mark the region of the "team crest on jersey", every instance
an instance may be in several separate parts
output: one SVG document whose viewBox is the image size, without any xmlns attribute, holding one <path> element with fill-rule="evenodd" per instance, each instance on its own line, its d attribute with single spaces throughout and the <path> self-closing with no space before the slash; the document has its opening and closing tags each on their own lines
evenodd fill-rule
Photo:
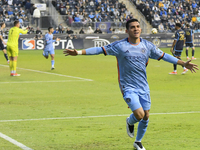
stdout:
<svg viewBox="0 0 200 150">
<path fill-rule="evenodd" d="M 146 49 L 144 48 L 142 48 L 141 51 L 143 54 L 146 53 Z"/>
<path fill-rule="evenodd" d="M 131 102 L 131 99 L 130 98 L 126 98 L 126 102 L 129 103 Z"/>
<path fill-rule="evenodd" d="M 22 43 L 22 49 L 35 49 L 35 40 L 23 40 Z"/>
</svg>

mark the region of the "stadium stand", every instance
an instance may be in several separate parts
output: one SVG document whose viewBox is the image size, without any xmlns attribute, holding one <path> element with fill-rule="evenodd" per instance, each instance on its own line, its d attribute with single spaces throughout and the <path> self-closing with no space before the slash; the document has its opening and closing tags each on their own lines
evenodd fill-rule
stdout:
<svg viewBox="0 0 200 150">
<path fill-rule="evenodd" d="M 130 19 L 134 17 L 133 15 L 127 8 L 123 1 L 121 3 L 117 0 L 75 0 L 77 1 L 69 0 L 58 0 L 52 2 L 54 6 L 60 13 L 63 17 L 67 24 L 67 25 L 75 28 L 80 29 L 80 27 L 86 27 L 90 26 L 94 29 L 94 23 L 97 22 L 113 22 L 112 26 L 120 28 L 120 27 L 125 26 L 125 22 Z"/>
<path fill-rule="evenodd" d="M 173 32 L 175 29 L 175 23 L 177 22 L 181 22 L 182 24 L 183 29 L 187 23 L 189 23 L 191 27 L 191 28 L 195 30 L 194 32 L 199 32 L 200 24 L 200 1 L 198 0 L 193 0 L 195 1 L 189 0 L 153 0 L 149 1 L 145 0 L 132 0 L 132 2 L 136 5 L 137 9 L 143 13 L 147 20 L 154 28 L 158 28 L 159 32 Z M 164 27 L 164 30 L 160 28 Z"/>
<path fill-rule="evenodd" d="M 29 24 L 29 17 L 27 15 L 26 10 L 25 12 L 26 4 L 26 3 L 30 1 L 25 2 L 26 1 L 14 0 L 11 2 L 13 3 L 10 3 L 5 0 L 1 0 L 0 3 L 0 22 L 5 22 L 6 26 L 9 27 L 13 26 L 13 22 L 16 20 L 19 20 L 22 26 L 28 26 Z"/>
</svg>

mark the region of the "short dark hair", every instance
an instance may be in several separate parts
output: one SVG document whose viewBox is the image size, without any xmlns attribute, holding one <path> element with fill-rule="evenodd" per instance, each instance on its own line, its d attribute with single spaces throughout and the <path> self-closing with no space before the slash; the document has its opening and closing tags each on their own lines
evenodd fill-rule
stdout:
<svg viewBox="0 0 200 150">
<path fill-rule="evenodd" d="M 188 24 L 186 24 L 186 27 L 190 27 L 190 25 Z"/>
<path fill-rule="evenodd" d="M 4 22 L 0 24 L 1 28 L 5 23 Z"/>
<path fill-rule="evenodd" d="M 181 23 L 176 23 L 177 28 L 178 27 L 181 27 Z"/>
<path fill-rule="evenodd" d="M 15 26 L 20 22 L 17 20 L 15 21 L 14 22 L 14 26 Z"/>
<path fill-rule="evenodd" d="M 50 30 L 54 27 L 49 27 L 48 30 L 50 33 Z"/>
<path fill-rule="evenodd" d="M 127 31 L 129 28 L 129 24 L 132 22 L 136 22 L 141 23 L 136 19 L 131 19 L 127 21 L 126 23 L 126 27 Z"/>
</svg>

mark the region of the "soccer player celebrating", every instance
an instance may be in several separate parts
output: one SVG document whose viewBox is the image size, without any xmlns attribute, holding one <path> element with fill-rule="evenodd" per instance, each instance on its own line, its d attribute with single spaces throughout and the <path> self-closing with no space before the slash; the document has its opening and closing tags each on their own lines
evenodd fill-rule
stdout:
<svg viewBox="0 0 200 150">
<path fill-rule="evenodd" d="M 19 52 L 18 47 L 18 41 L 20 33 L 23 34 L 25 34 L 29 31 L 27 30 L 23 30 L 19 28 L 20 26 L 20 22 L 18 21 L 14 21 L 14 27 L 12 27 L 9 31 L 7 46 L 7 49 L 8 55 L 10 59 L 10 66 L 11 76 L 20 76 L 20 74 L 17 74 L 16 71 L 17 64 L 18 50 Z"/>
<path fill-rule="evenodd" d="M 165 61 L 175 64 L 181 65 L 191 70 L 191 72 L 195 72 L 195 69 L 198 69 L 197 65 L 190 63 L 190 61 L 185 62 L 163 52 L 150 42 L 141 38 L 140 37 L 141 31 L 140 22 L 136 19 L 132 19 L 126 22 L 126 32 L 129 36 L 129 37 L 119 41 L 115 42 L 103 47 L 95 47 L 80 51 L 67 49 L 63 52 L 66 56 L 70 55 L 74 56 L 79 55 L 96 55 L 100 54 L 116 56 L 118 64 L 119 78 L 119 85 L 125 101 L 128 105 L 132 112 L 126 120 L 127 133 L 132 139 L 134 136 L 134 125 L 139 121 L 137 134 L 136 139 L 133 145 L 137 150 L 145 150 L 141 142 L 142 139 L 146 132 L 149 121 L 149 113 L 151 104 L 149 87 L 148 85 L 146 71 L 146 67 L 149 61 L 149 58 L 160 60 L 162 59 Z"/>
<path fill-rule="evenodd" d="M 185 41 L 186 45 L 186 56 L 189 61 L 190 58 L 188 56 L 188 51 L 189 47 L 192 48 L 192 60 L 196 60 L 195 56 L 194 58 L 195 48 L 193 44 L 194 38 L 193 30 L 191 28 L 190 30 L 190 25 L 188 24 L 187 23 L 185 31 L 186 43 Z"/>
<path fill-rule="evenodd" d="M 6 26 L 5 23 L 1 23 L 0 26 L 1 26 L 0 31 L 0 50 L 2 50 L 4 54 L 4 57 L 6 58 L 8 65 L 9 63 L 9 61 L 6 50 L 4 46 L 5 44 L 6 46 L 6 43 L 3 39 L 3 30 Z"/>
<path fill-rule="evenodd" d="M 183 48 L 185 41 L 185 33 L 181 28 L 181 23 L 176 23 L 175 28 L 177 30 L 175 34 L 174 42 L 173 42 L 171 50 L 170 50 L 174 56 L 175 57 L 179 59 L 180 61 L 181 59 L 181 54 L 183 50 Z M 172 65 L 174 66 L 174 71 L 168 74 L 172 74 L 176 75 L 177 73 L 177 64 Z M 184 74 L 189 70 L 184 66 L 182 66 L 184 70 L 183 70 L 182 74 Z"/>
<path fill-rule="evenodd" d="M 59 37 L 58 39 L 57 37 L 55 41 L 53 38 L 53 34 L 52 34 L 54 31 L 53 27 L 49 27 L 48 30 L 48 32 L 45 36 L 45 47 L 43 53 L 43 55 L 47 60 L 50 53 L 51 57 L 51 66 L 52 64 L 51 70 L 54 70 L 55 69 L 54 64 L 55 63 L 54 59 L 55 53 L 53 45 L 53 42 L 60 41 Z"/>
</svg>

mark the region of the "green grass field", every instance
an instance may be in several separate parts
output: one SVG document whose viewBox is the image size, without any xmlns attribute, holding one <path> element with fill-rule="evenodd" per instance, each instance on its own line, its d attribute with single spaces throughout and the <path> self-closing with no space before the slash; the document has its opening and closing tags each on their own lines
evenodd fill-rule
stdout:
<svg viewBox="0 0 200 150">
<path fill-rule="evenodd" d="M 0 60 L 0 132 L 10 137 L 32 149 L 37 150 L 133 150 L 133 143 L 135 139 L 129 138 L 126 133 L 125 119 L 131 113 L 123 99 L 118 86 L 117 73 L 116 58 L 111 56 L 91 56 L 65 57 L 60 49 L 56 51 L 55 70 L 51 71 L 51 67 L 50 60 L 43 59 L 42 51 L 20 51 L 18 62 L 18 72 L 22 75 L 19 77 L 10 77 L 8 65 L 1 53 Z M 163 61 L 150 60 L 149 64 L 147 68 L 148 80 L 150 86 L 152 103 L 150 121 L 148 129 L 142 142 L 147 150 L 200 150 L 200 100 L 200 71 L 195 74 L 189 72 L 181 76 L 182 68 L 178 66 L 178 75 L 167 75 L 173 70 L 172 65 Z M 0 150 L 20 150 L 20 148 L 0 137 Z M 197 48 L 195 57 L 199 58 L 192 63 L 200 64 L 200 48 Z M 158 114 L 161 113 L 171 113 L 173 112 L 187 112 L 182 114 Z M 161 49 L 168 53 L 170 49 Z M 41 120 L 41 118 L 55 118 Z M 84 79 L 91 79 L 92 81 Z"/>
</svg>

